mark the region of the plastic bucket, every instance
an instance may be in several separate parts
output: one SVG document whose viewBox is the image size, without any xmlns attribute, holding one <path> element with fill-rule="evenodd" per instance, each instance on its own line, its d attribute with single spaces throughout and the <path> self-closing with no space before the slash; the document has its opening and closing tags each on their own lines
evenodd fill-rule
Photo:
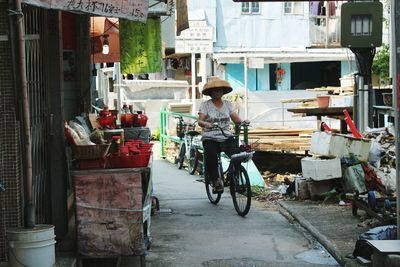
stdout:
<svg viewBox="0 0 400 267">
<path fill-rule="evenodd" d="M 317 102 L 319 107 L 322 108 L 327 108 L 329 105 L 330 96 L 317 96 Z"/>
<path fill-rule="evenodd" d="M 33 229 L 17 228 L 7 230 L 7 238 L 9 254 L 9 267 L 37 266 L 44 267 L 51 267 L 55 265 L 55 244 L 54 225 L 36 225 Z"/>
</svg>

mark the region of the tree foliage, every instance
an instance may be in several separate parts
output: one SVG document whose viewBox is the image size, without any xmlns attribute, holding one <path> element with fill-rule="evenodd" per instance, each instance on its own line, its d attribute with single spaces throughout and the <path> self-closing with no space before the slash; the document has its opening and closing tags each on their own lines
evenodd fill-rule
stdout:
<svg viewBox="0 0 400 267">
<path fill-rule="evenodd" d="M 376 54 L 373 61 L 372 67 L 371 69 L 373 74 L 379 75 L 381 79 L 388 79 L 389 77 L 389 57 L 390 59 L 389 52 L 389 47 L 387 44 L 383 44 L 379 51 Z"/>
</svg>

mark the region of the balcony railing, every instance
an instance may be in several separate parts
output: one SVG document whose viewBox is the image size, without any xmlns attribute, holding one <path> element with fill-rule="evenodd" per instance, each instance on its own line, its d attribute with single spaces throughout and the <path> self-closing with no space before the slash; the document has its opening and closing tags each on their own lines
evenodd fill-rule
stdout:
<svg viewBox="0 0 400 267">
<path fill-rule="evenodd" d="M 312 47 L 316 47 L 335 48 L 340 47 L 340 16 L 327 16 L 310 16 L 310 39 Z"/>
</svg>

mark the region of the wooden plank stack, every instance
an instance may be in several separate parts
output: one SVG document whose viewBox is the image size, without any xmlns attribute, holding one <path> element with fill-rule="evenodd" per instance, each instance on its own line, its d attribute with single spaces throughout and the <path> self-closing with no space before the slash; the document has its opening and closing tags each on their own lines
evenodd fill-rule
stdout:
<svg viewBox="0 0 400 267">
<path fill-rule="evenodd" d="M 267 129 L 249 129 L 249 142 L 252 146 L 255 151 L 276 151 L 297 152 L 308 151 L 310 148 L 311 142 L 311 138 L 312 132 L 316 129 Z"/>
</svg>

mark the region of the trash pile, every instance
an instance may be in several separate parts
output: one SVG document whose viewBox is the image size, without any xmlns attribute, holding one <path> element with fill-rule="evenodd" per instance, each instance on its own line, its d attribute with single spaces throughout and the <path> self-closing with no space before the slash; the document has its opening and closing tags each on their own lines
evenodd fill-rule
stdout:
<svg viewBox="0 0 400 267">
<path fill-rule="evenodd" d="M 370 129 L 365 132 L 364 136 L 372 140 L 371 147 L 368 160 L 373 167 L 378 178 L 381 180 L 382 184 L 387 192 L 394 192 L 396 189 L 396 169 L 395 139 L 392 127 L 386 128 L 382 128 Z"/>
</svg>

